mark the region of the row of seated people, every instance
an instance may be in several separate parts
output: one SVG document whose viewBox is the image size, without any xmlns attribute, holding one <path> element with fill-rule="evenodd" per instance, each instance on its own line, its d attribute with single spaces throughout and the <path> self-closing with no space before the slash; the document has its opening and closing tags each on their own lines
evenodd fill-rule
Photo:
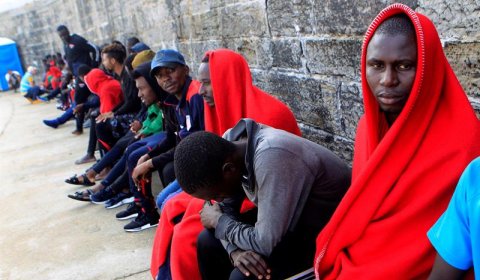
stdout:
<svg viewBox="0 0 480 280">
<path fill-rule="evenodd" d="M 428 18 L 402 4 L 395 4 L 386 8 L 374 19 L 365 36 L 361 58 L 361 77 L 365 112 L 358 124 L 352 168 L 326 148 L 303 138 L 293 114 L 286 105 L 253 85 L 249 65 L 240 54 L 224 49 L 206 51 L 194 81 L 191 77 L 183 55 L 172 49 L 145 50 L 133 56 L 129 68 L 125 64 L 126 52 L 117 42 L 102 51 L 102 66 L 117 75 L 111 78 L 104 70 L 80 66 L 78 76 L 99 99 L 100 113 L 90 131 L 105 152 L 104 156 L 83 174 L 66 179 L 69 184 L 94 186 L 68 196 L 73 199 L 105 204 L 108 209 L 128 204 L 124 210 L 116 214 L 117 219 L 132 220 L 123 227 L 127 232 L 138 231 L 158 226 L 152 251 L 151 270 L 153 279 L 283 279 L 296 275 L 300 280 L 315 276 L 321 279 L 425 279 L 456 279 L 477 263 L 478 248 L 476 238 L 478 198 L 475 186 L 478 179 L 478 160 L 473 162 L 463 176 L 446 213 L 442 215 L 447 207 L 462 172 L 480 153 L 478 120 L 445 56 L 435 27 Z M 128 127 L 118 125 L 125 115 L 116 113 L 115 109 L 134 97 L 132 92 L 143 104 L 140 113 L 126 116 Z M 164 188 L 155 201 L 151 188 L 153 171 L 158 171 Z M 96 185 L 95 179 L 104 169 L 108 175 Z"/>
</svg>

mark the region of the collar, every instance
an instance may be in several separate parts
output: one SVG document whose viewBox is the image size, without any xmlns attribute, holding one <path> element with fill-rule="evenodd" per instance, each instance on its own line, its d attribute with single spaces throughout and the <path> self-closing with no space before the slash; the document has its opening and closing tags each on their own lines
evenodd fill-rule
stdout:
<svg viewBox="0 0 480 280">
<path fill-rule="evenodd" d="M 186 106 L 188 90 L 192 80 L 190 76 L 187 76 L 186 79 L 185 83 L 182 89 L 182 97 L 179 101 L 174 95 L 168 94 L 168 95 L 165 99 L 164 104 L 170 106 L 176 106 L 177 109 L 182 108 Z"/>
<path fill-rule="evenodd" d="M 261 126 L 252 119 L 244 118 L 239 121 L 230 131 L 226 137 L 227 140 L 231 141 L 235 141 L 245 136 L 247 137 L 247 145 L 245 158 L 245 162 L 247 173 L 243 176 L 247 178 L 248 184 L 247 188 L 246 188 L 249 192 L 254 193 L 255 184 L 254 161 L 254 157 L 256 146 L 256 136 L 261 128 Z"/>
</svg>

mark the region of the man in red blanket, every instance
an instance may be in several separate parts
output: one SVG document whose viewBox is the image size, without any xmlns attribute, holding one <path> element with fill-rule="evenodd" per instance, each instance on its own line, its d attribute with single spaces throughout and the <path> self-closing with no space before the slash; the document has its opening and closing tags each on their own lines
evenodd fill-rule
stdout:
<svg viewBox="0 0 480 280">
<path fill-rule="evenodd" d="M 193 134 L 178 145 L 175 157 L 175 172 L 182 189 L 193 196 L 209 201 L 215 200 L 215 204 L 207 203 L 201 213 L 202 224 L 207 228 L 198 236 L 198 263 L 203 279 L 251 279 L 251 275 L 258 279 L 285 279 L 311 267 L 315 251 L 315 239 L 319 232 L 328 221 L 350 184 L 351 171 L 347 164 L 326 148 L 305 139 L 284 131 L 259 124 L 249 119 L 242 119 L 236 126 L 225 133 L 223 138 L 208 132 L 200 132 Z M 239 210 L 245 196 L 256 205 L 258 209 L 241 214 Z"/>
<path fill-rule="evenodd" d="M 299 135 L 300 131 L 293 114 L 286 105 L 253 85 L 250 70 L 246 61 L 242 56 L 230 50 L 222 49 L 207 52 L 200 67 L 198 77 L 202 85 L 199 92 L 205 99 L 205 129 L 220 136 L 229 128 L 233 127 L 241 118 L 247 117 L 261 123 Z M 196 244 L 198 235 L 204 228 L 201 223 L 199 211 L 203 209 L 204 201 L 184 193 L 180 194 L 168 201 L 163 209 L 156 235 L 152 255 L 151 272 L 153 277 L 159 275 L 159 279 L 163 279 L 169 275 L 174 279 L 201 279 L 197 262 Z M 252 208 L 252 203 L 244 203 L 244 209 Z"/>
<path fill-rule="evenodd" d="M 367 31 L 362 50 L 361 73 L 365 113 L 358 125 L 354 154 L 352 184 L 330 221 L 317 238 L 317 250 L 315 262 L 316 277 L 322 279 L 426 279 L 433 264 L 435 253 L 425 234 L 446 208 L 462 171 L 470 161 L 480 154 L 479 136 L 479 123 L 469 102 L 445 56 L 436 29 L 429 19 L 402 4 L 395 4 L 388 7 L 377 16 Z"/>
</svg>

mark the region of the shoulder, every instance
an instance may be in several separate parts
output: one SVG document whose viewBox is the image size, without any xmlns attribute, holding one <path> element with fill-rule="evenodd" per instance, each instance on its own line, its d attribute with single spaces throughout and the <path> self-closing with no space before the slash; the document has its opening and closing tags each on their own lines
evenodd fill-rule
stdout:
<svg viewBox="0 0 480 280">
<path fill-rule="evenodd" d="M 460 179 L 457 186 L 456 192 L 459 191 L 463 192 L 467 199 L 467 202 L 474 200 L 478 200 L 480 197 L 480 188 L 477 187 L 480 183 L 480 156 L 474 160 L 467 166 Z"/>
</svg>

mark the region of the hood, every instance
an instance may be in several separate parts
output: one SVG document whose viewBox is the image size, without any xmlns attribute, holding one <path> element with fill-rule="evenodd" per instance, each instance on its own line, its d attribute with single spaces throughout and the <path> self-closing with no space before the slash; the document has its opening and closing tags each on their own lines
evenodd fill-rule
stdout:
<svg viewBox="0 0 480 280">
<path fill-rule="evenodd" d="M 292 112 L 286 105 L 276 98 L 253 85 L 250 69 L 247 62 L 243 56 L 233 51 L 226 49 L 211 50 L 205 54 L 209 59 L 210 76 L 215 106 L 210 108 L 206 103 L 204 107 L 205 115 L 205 130 L 222 135 L 228 129 L 234 126 L 241 118 L 250 118 L 257 122 L 293 133 L 297 135 L 301 135 L 295 118 Z"/>
<path fill-rule="evenodd" d="M 91 70 L 88 74 L 84 76 L 85 83 L 86 83 L 90 91 L 95 93 L 98 94 L 102 85 L 105 81 L 114 80 L 111 76 L 109 76 L 103 71 L 97 68 Z"/>
<path fill-rule="evenodd" d="M 168 95 L 168 93 L 163 90 L 158 84 L 156 80 L 157 79 L 152 78 L 150 74 L 151 66 L 151 61 L 147 61 L 147 62 L 141 64 L 133 71 L 132 76 L 133 78 L 141 76 L 144 77 L 152 89 L 153 89 L 159 100 L 163 102 Z"/>
</svg>

